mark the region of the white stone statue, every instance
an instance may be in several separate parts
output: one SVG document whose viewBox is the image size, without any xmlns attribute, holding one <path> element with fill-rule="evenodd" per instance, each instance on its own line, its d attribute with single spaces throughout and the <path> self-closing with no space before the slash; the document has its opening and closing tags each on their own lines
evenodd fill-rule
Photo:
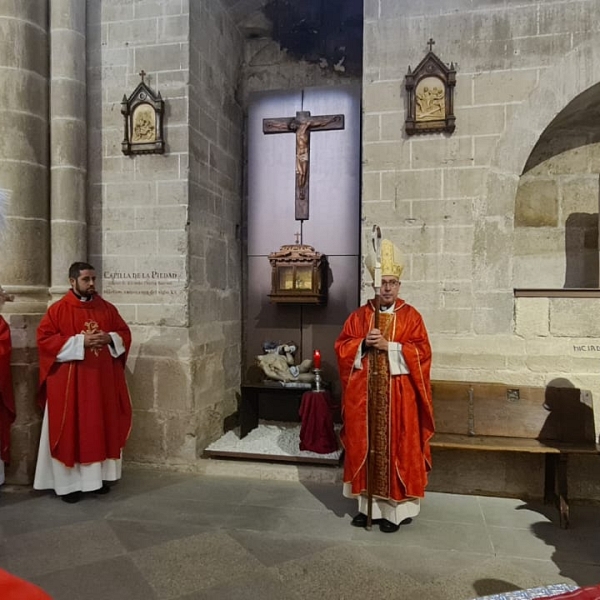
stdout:
<svg viewBox="0 0 600 600">
<path fill-rule="evenodd" d="M 303 360 L 299 365 L 295 365 L 294 355 L 297 349 L 295 344 L 291 343 L 289 344 L 279 345 L 272 349 L 267 349 L 265 354 L 256 357 L 257 364 L 269 379 L 286 383 L 291 382 L 306 382 L 310 383 L 314 381 L 315 375 L 311 372 L 312 364 L 312 360 L 308 359 Z"/>
</svg>

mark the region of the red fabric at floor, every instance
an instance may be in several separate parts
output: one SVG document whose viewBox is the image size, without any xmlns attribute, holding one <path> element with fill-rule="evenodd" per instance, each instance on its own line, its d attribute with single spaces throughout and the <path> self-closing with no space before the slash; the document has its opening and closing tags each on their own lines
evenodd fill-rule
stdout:
<svg viewBox="0 0 600 600">
<path fill-rule="evenodd" d="M 311 392 L 303 393 L 299 412 L 301 420 L 300 441 L 300 450 L 309 451 L 322 454 L 332 453 L 338 450 L 338 442 L 334 429 L 332 413 L 332 399 L 329 392 Z"/>
<path fill-rule="evenodd" d="M 36 586 L 5 571 L 0 568 L 0 598 L 3 600 L 52 600 L 51 596 Z"/>
</svg>

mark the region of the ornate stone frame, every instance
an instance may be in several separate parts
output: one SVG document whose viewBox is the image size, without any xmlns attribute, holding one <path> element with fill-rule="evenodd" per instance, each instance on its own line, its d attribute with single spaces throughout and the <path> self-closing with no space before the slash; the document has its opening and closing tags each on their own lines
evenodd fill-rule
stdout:
<svg viewBox="0 0 600 600">
<path fill-rule="evenodd" d="M 121 112 L 124 117 L 124 138 L 122 144 L 122 152 L 126 155 L 164 153 L 163 121 L 164 105 L 160 92 L 156 95 L 153 90 L 147 86 L 144 80 L 146 73 L 142 70 L 140 74 L 142 81 L 128 98 L 124 95 L 121 105 Z"/>
<path fill-rule="evenodd" d="M 409 66 L 405 79 L 405 85 L 408 95 L 407 116 L 405 120 L 405 130 L 408 135 L 439 132 L 445 132 L 452 133 L 455 128 L 455 117 L 453 113 L 454 88 L 456 83 L 456 73 L 453 62 L 449 67 L 442 62 L 432 50 L 434 42 L 431 38 L 428 43 L 430 47 L 429 51 L 413 72 Z"/>
</svg>

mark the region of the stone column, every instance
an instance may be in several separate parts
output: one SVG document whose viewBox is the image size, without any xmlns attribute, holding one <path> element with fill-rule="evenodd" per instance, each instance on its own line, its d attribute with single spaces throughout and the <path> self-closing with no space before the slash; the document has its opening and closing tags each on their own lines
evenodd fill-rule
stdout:
<svg viewBox="0 0 600 600">
<path fill-rule="evenodd" d="M 47 307 L 49 271 L 49 218 L 48 37 L 48 0 L 37 0 L 33 2 L 0 2 L 0 29 L 3 33 L 0 48 L 0 188 L 7 193 L 8 202 L 1 206 L 5 225 L 0 232 L 0 284 L 9 292 L 15 294 L 15 302 L 6 304 L 2 313 L 11 326 L 13 344 L 12 369 L 16 399 L 17 419 L 12 429 L 12 461 L 6 477 L 9 483 L 29 483 L 32 479 L 39 436 L 40 412 L 36 404 L 36 395 L 38 375 L 35 332 L 41 315 Z"/>
<path fill-rule="evenodd" d="M 68 267 L 72 262 L 87 260 L 86 205 L 87 156 L 86 98 L 86 2 L 79 0 L 50 0 L 50 223 L 51 231 L 50 292 L 55 297 L 62 296 L 68 288 Z"/>
<path fill-rule="evenodd" d="M 38 2 L 3 2 L 0 6 L 0 24 L 3 40 L 0 46 L 0 149 L 0 188 L 8 193 L 9 200 L 4 208 L 6 225 L 1 235 L 2 260 L 0 264 L 0 282 L 6 290 L 17 294 L 19 312 L 33 312 L 36 307 L 32 305 L 46 296 L 48 277 L 48 108 L 47 2 L 43 0 Z"/>
</svg>

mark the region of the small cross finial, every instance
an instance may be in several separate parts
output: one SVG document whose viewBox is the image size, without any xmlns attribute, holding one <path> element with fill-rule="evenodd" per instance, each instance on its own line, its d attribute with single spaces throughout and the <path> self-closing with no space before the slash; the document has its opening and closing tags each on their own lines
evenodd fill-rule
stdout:
<svg viewBox="0 0 600 600">
<path fill-rule="evenodd" d="M 294 234 L 296 238 L 296 244 L 299 244 L 300 242 L 301 233 L 298 232 Z"/>
<path fill-rule="evenodd" d="M 434 42 L 433 38 L 430 38 L 427 44 L 429 47 L 429 48 L 430 53 L 433 49 L 433 45 L 435 44 L 435 40 Z"/>
<path fill-rule="evenodd" d="M 143 83 L 144 81 L 144 79 L 147 74 L 143 69 L 139 72 L 139 74 L 142 80 Z"/>
</svg>

